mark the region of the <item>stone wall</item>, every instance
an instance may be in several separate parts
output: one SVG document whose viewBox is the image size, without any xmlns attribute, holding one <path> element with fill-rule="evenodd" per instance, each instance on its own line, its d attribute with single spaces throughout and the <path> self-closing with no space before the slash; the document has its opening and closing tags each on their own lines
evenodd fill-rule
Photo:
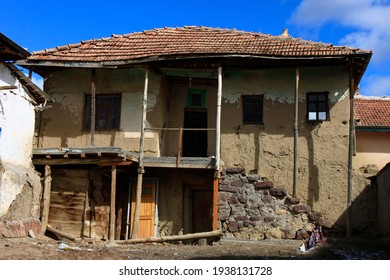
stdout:
<svg viewBox="0 0 390 280">
<path fill-rule="evenodd" d="M 274 186 L 273 182 L 270 182 L 256 174 L 246 174 L 243 168 L 238 167 L 236 168 L 229 168 L 223 171 L 219 183 L 219 192 L 218 219 L 225 237 L 232 238 L 257 240 L 274 238 L 283 239 L 305 239 L 316 223 L 326 228 L 333 227 L 319 212 L 312 212 L 310 206 L 301 204 L 299 199 L 290 196 L 285 188 Z"/>
</svg>

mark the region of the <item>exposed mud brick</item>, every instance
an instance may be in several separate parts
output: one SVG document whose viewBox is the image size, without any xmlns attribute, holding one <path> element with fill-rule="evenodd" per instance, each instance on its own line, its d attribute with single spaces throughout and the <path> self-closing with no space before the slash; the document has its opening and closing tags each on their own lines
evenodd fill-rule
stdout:
<svg viewBox="0 0 390 280">
<path fill-rule="evenodd" d="M 296 236 L 294 237 L 298 240 L 305 240 L 310 237 L 309 233 L 305 230 L 301 229 L 302 230 L 298 230 L 296 233 Z"/>
<path fill-rule="evenodd" d="M 282 198 L 286 196 L 287 196 L 287 191 L 285 189 L 281 188 L 272 188 L 268 190 L 270 195 L 275 197 Z"/>
<path fill-rule="evenodd" d="M 262 199 L 265 204 L 269 204 L 273 202 L 273 197 L 269 195 L 264 195 L 262 198 Z"/>
<path fill-rule="evenodd" d="M 306 205 L 294 205 L 292 208 L 292 212 L 296 214 L 305 213 L 310 213 L 311 209 L 310 206 Z"/>
<path fill-rule="evenodd" d="M 241 194 L 237 196 L 238 199 L 241 204 L 246 204 L 247 203 L 247 199 L 245 195 Z"/>
<path fill-rule="evenodd" d="M 233 232 L 237 232 L 238 230 L 238 223 L 235 221 L 230 221 L 228 225 L 228 231 Z"/>
<path fill-rule="evenodd" d="M 222 191 L 235 193 L 237 192 L 237 188 L 236 187 L 225 184 L 219 184 L 219 191 Z"/>
<path fill-rule="evenodd" d="M 272 181 L 265 181 L 261 182 L 257 182 L 255 185 L 255 188 L 259 189 L 263 189 L 272 188 L 274 187 L 274 185 Z"/>
<path fill-rule="evenodd" d="M 247 176 L 248 181 L 251 182 L 256 182 L 260 180 L 261 179 L 259 175 L 255 174 L 251 174 Z"/>
<path fill-rule="evenodd" d="M 319 220 L 322 219 L 323 219 L 323 217 L 322 213 L 318 212 L 313 212 L 308 215 L 308 216 L 310 220 L 314 222 Z"/>
<path fill-rule="evenodd" d="M 227 174 L 238 174 L 246 172 L 244 171 L 246 170 L 242 167 L 233 167 L 231 168 L 227 168 L 226 171 Z"/>
<path fill-rule="evenodd" d="M 231 184 L 231 185 L 236 187 L 239 188 L 244 186 L 244 182 L 243 182 L 240 180 L 234 180 Z"/>
<path fill-rule="evenodd" d="M 271 215 L 266 215 L 264 218 L 264 222 L 270 223 L 275 221 L 275 217 Z"/>
<path fill-rule="evenodd" d="M 298 204 L 300 203 L 300 199 L 298 198 L 293 197 L 289 196 L 287 197 L 286 198 L 285 203 L 291 205 Z"/>
<path fill-rule="evenodd" d="M 218 195 L 218 203 L 221 204 L 226 204 L 228 202 L 229 196 L 227 193 L 221 192 Z"/>
<path fill-rule="evenodd" d="M 229 203 L 232 204 L 238 204 L 239 202 L 239 201 L 236 195 L 234 194 L 232 195 L 231 196 L 229 200 Z"/>
</svg>

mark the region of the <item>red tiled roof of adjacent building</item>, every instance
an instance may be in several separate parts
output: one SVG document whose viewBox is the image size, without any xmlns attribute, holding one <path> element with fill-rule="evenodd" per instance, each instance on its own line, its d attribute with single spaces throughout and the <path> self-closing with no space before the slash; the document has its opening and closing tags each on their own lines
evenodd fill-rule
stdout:
<svg viewBox="0 0 390 280">
<path fill-rule="evenodd" d="M 227 29 L 203 27 L 178 27 L 176 28 L 161 28 L 122 35 L 113 35 L 107 38 L 89 40 L 36 52 L 27 60 L 32 61 L 96 62 L 125 61 L 158 56 L 185 56 L 192 55 L 196 56 L 203 55 L 249 55 L 277 57 L 329 57 L 356 54 L 371 54 L 371 51 L 365 51 L 360 49 L 345 47 L 339 47 L 328 44 L 303 40 L 286 35 L 277 36 L 267 35 L 259 33 Z"/>
<path fill-rule="evenodd" d="M 357 126 L 373 126 L 378 127 L 382 126 L 386 127 L 390 127 L 390 97 L 372 97 L 356 96 L 354 102 L 354 110 L 355 118 Z"/>
</svg>

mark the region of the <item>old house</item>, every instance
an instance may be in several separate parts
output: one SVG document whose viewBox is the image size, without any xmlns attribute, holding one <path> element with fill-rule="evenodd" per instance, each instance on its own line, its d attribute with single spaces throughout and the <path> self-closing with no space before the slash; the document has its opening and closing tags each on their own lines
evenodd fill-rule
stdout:
<svg viewBox="0 0 390 280">
<path fill-rule="evenodd" d="M 360 168 L 369 165 L 375 165 L 378 170 L 383 168 L 386 164 L 390 162 L 390 98 L 386 97 L 377 97 L 357 95 L 354 102 L 356 126 L 356 158 L 354 162 L 356 168 Z"/>
<path fill-rule="evenodd" d="M 35 118 L 35 107 L 50 99 L 47 95 L 26 77 L 13 63 L 17 60 L 24 59 L 31 54 L 0 32 L 0 235 L 19 235 L 15 232 L 27 230 L 37 225 L 39 229 L 41 185 L 39 176 L 34 170 L 32 163 L 32 154 Z M 10 222 L 18 223 L 13 226 L 6 223 Z"/>
<path fill-rule="evenodd" d="M 251 32 L 205 27 L 159 28 L 158 29 L 85 41 L 36 52 L 19 64 L 35 71 L 45 77 L 45 89 L 55 100 L 53 107 L 41 112 L 37 126 L 37 146 L 34 152 L 34 165 L 45 175 L 46 209 L 42 219 L 52 227 L 72 235 L 116 239 L 128 239 L 133 237 L 166 236 L 222 229 L 225 236 L 253 239 L 294 237 L 297 231 L 316 219 L 326 219 L 329 226 L 345 228 L 346 223 L 344 214 L 359 191 L 359 186 L 352 187 L 353 173 L 351 169 L 352 155 L 353 112 L 351 100 L 371 57 L 370 51 L 303 40 L 291 37 L 286 31 L 278 37 Z M 136 191 L 142 187 L 142 195 Z"/>
</svg>

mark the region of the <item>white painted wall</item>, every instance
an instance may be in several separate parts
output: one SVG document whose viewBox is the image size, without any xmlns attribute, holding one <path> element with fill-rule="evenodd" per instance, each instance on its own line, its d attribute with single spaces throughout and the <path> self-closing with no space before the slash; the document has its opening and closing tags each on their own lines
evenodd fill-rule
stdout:
<svg viewBox="0 0 390 280">
<path fill-rule="evenodd" d="M 31 159 L 35 118 L 34 108 L 30 101 L 31 100 L 18 80 L 11 74 L 9 70 L 4 64 L 0 62 L 0 86 L 16 86 L 18 89 L 6 90 L 0 90 L 0 126 L 1 130 L 0 137 L 0 157 L 1 161 L 0 176 L 0 217 L 6 213 L 10 205 L 21 192 L 26 181 L 34 180 L 37 178 L 28 178 L 37 176 L 31 172 L 32 168 L 32 163 Z"/>
</svg>

